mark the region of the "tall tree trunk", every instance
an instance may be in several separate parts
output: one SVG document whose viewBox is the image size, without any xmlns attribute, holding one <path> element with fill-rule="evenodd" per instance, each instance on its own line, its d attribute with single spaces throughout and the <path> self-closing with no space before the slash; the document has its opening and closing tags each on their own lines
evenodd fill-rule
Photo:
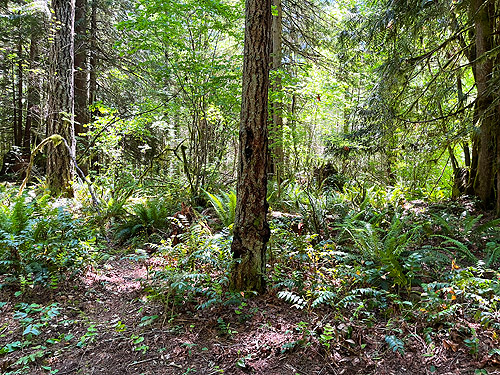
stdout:
<svg viewBox="0 0 500 375">
<path fill-rule="evenodd" d="M 75 72 L 74 76 L 75 96 L 75 134 L 84 133 L 84 125 L 88 123 L 89 118 L 88 113 L 88 103 L 87 82 L 88 70 L 86 65 L 87 55 L 87 39 L 86 35 L 87 27 L 86 14 L 87 0 L 75 0 L 75 45 L 74 68 Z"/>
<path fill-rule="evenodd" d="M 96 100 L 97 96 L 97 67 L 98 63 L 97 48 L 97 14 L 98 0 L 91 0 L 90 32 L 90 45 L 89 52 L 90 50 L 89 67 L 89 104 L 94 104 Z M 91 115 L 91 121 L 95 120 Z"/>
<path fill-rule="evenodd" d="M 97 18 L 98 0 L 91 0 L 90 29 L 89 52 L 89 81 L 88 100 L 88 104 L 93 105 L 97 99 L 97 68 L 98 64 L 97 47 L 97 34 L 98 30 L 97 25 Z M 97 173 L 99 173 L 99 156 L 90 149 L 91 154 L 90 157 L 90 168 Z M 92 110 L 90 113 L 90 122 L 94 121 L 96 111 Z"/>
<path fill-rule="evenodd" d="M 270 233 L 267 217 L 268 205 L 266 200 L 267 186 L 267 168 L 268 134 L 267 128 L 270 57 L 271 0 L 247 0 L 246 5 L 242 100 L 239 136 L 239 152 L 236 213 L 233 240 L 231 250 L 236 261 L 231 272 L 231 289 L 236 290 L 251 290 L 261 293 L 265 291 L 265 260 L 267 243 L 269 239 Z"/>
<path fill-rule="evenodd" d="M 273 0 L 274 13 L 272 19 L 272 69 L 274 72 L 274 79 L 272 85 L 273 94 L 272 109 L 272 114 L 273 124 L 272 128 L 273 156 L 273 173 L 275 174 L 278 186 L 278 197 L 280 194 L 280 189 L 284 165 L 283 134 L 283 120 L 282 115 L 283 111 L 282 100 L 282 84 L 280 71 L 282 63 L 282 9 L 281 0 Z"/>
<path fill-rule="evenodd" d="M 72 185 L 74 170 L 74 166 L 71 159 L 75 156 L 74 109 L 74 19 L 75 11 L 74 0 L 52 0 L 52 7 L 54 11 L 54 32 L 51 50 L 51 76 L 49 95 L 49 104 L 50 112 L 48 122 L 48 135 L 58 134 L 66 140 L 69 146 L 69 151 L 63 143 L 57 145 L 49 144 L 47 164 L 47 184 L 52 195 L 62 195 L 66 197 L 72 197 L 74 192 Z"/>
<path fill-rule="evenodd" d="M 495 166 L 496 160 L 496 141 L 498 130 L 498 114 L 494 105 L 495 88 L 491 87 L 493 79 L 492 75 L 493 71 L 493 63 L 492 59 L 488 54 L 493 48 L 494 37 L 493 39 L 494 1 L 490 0 L 472 0 L 472 14 L 474 18 L 475 30 L 475 42 L 477 59 L 474 63 L 475 67 L 475 81 L 477 89 L 477 116 L 475 116 L 480 123 L 479 134 L 479 144 L 477 173 L 475 177 L 474 188 L 475 193 L 481 200 L 485 207 L 491 207 L 495 201 L 494 188 L 494 182 L 496 174 L 496 170 Z"/>
<path fill-rule="evenodd" d="M 27 82 L 27 106 L 26 119 L 22 145 L 24 152 L 29 153 L 31 146 L 31 130 L 36 117 L 36 111 L 39 105 L 39 95 L 38 97 L 39 82 L 38 75 L 35 71 L 35 63 L 38 58 L 38 39 L 35 31 L 32 30 L 30 44 L 30 53 L 29 62 L 30 70 Z"/>
<path fill-rule="evenodd" d="M 23 126 L 23 57 L 22 40 L 20 37 L 18 43 L 17 49 L 18 54 L 17 69 L 18 72 L 17 77 L 18 78 L 17 85 L 17 102 L 16 107 L 17 115 L 17 119 L 15 135 L 15 145 L 20 147 L 22 146 Z"/>
<path fill-rule="evenodd" d="M 84 125 L 88 124 L 89 120 L 88 99 L 88 89 L 87 80 L 88 76 L 87 61 L 87 18 L 86 16 L 87 0 L 75 0 L 75 53 L 74 60 L 75 110 L 75 135 L 79 136 L 78 141 L 81 145 L 78 150 L 86 149 L 87 142 L 87 138 L 80 134 L 85 133 Z M 85 158 L 83 163 L 79 163 L 82 170 L 86 174 L 88 170 L 87 158 Z"/>
<path fill-rule="evenodd" d="M 16 145 L 16 141 L 18 137 L 17 133 L 18 131 L 18 122 L 17 117 L 18 119 L 17 98 L 17 93 L 15 68 L 15 64 L 13 62 L 12 69 L 12 98 L 13 120 L 13 144 Z"/>
</svg>

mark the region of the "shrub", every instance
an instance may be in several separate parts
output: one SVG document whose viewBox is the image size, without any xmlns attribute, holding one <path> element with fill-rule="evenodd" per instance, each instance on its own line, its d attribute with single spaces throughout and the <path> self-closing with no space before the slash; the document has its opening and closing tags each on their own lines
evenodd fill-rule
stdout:
<svg viewBox="0 0 500 375">
<path fill-rule="evenodd" d="M 161 199 L 150 199 L 132 206 L 129 213 L 122 219 L 122 222 L 115 227 L 115 236 L 118 241 L 123 242 L 136 238 L 146 241 L 151 241 L 151 235 L 157 235 L 162 238 L 167 236 L 167 232 L 170 227 L 170 217 L 173 213 L 172 203 Z"/>
<path fill-rule="evenodd" d="M 47 195 L 37 199 L 31 199 L 25 195 L 9 199 L 0 204 L 0 274 L 8 275 L 7 280 L 30 285 L 55 286 L 65 275 L 78 273 L 83 270 L 91 257 L 93 237 L 90 230 L 78 219 L 74 218 L 67 208 L 56 205 Z"/>
</svg>

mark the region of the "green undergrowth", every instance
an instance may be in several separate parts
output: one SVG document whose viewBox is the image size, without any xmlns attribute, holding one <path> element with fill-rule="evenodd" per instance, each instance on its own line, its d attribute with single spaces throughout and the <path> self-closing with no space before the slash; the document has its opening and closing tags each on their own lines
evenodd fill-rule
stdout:
<svg viewBox="0 0 500 375">
<path fill-rule="evenodd" d="M 500 275 L 498 271 L 500 238 L 499 221 L 484 216 L 453 202 L 433 205 L 418 201 L 410 202 L 392 193 L 388 199 L 370 196 L 347 203 L 338 197 L 325 198 L 314 207 L 308 203 L 314 200 L 313 192 L 298 198 L 296 212 L 273 216 L 270 224 L 272 233 L 267 259 L 268 263 L 267 283 L 270 291 L 298 310 L 330 309 L 334 318 L 329 326 L 310 333 L 320 345 L 326 348 L 341 336 L 346 340 L 351 340 L 349 331 L 360 325 L 371 327 L 382 322 L 386 325 L 385 343 L 393 352 L 404 353 L 409 333 L 398 326 L 403 322 L 416 324 L 417 334 L 431 346 L 460 320 L 493 332 L 500 333 Z M 232 261 L 230 252 L 231 234 L 230 226 L 220 231 L 213 230 L 202 217 L 185 227 L 185 231 L 176 237 L 151 246 L 155 249 L 152 256 L 140 251 L 134 256 L 160 258 L 166 263 L 158 270 L 152 272 L 148 287 L 150 298 L 162 302 L 173 318 L 178 308 L 203 309 L 216 305 L 231 305 L 236 311 L 251 293 L 232 293 L 228 288 L 228 276 Z M 468 328 L 463 328 L 464 341 L 473 354 L 477 334 Z M 318 228 L 313 222 L 323 222 Z"/>
<path fill-rule="evenodd" d="M 48 195 L 25 194 L 18 196 L 11 192 L 7 192 L 1 197 L 0 208 L 0 272 L 3 281 L 0 285 L 18 285 L 22 291 L 35 286 L 55 288 L 61 280 L 83 272 L 93 259 L 95 255 L 94 249 L 95 239 L 94 230 L 87 226 L 82 219 L 78 218 L 70 205 L 68 201 L 51 199 Z"/>
<path fill-rule="evenodd" d="M 500 332 L 500 221 L 475 208 L 474 202 L 439 202 L 407 201 L 401 192 L 383 192 L 368 189 L 356 195 L 353 189 L 345 188 L 343 192 L 301 189 L 295 184 L 282 189 L 282 204 L 269 202 L 283 211 L 270 214 L 271 239 L 268 246 L 266 279 L 269 293 L 310 317 L 320 312 L 325 317 L 320 324 L 304 320 L 293 329 L 293 340 L 282 347 L 282 353 L 314 344 L 328 355 L 340 347 L 360 351 L 367 345 L 359 332 L 375 328 L 383 333 L 384 349 L 402 355 L 415 338 L 425 343 L 429 356 L 435 356 L 437 345 L 444 341 L 453 349 L 455 344 L 449 337 L 452 331 L 461 337 L 461 344 L 473 358 L 487 348 L 489 356 L 497 355 L 498 348 L 482 342 L 486 331 L 497 346 Z M 108 205 L 109 218 L 103 216 L 83 222 L 74 208 L 43 196 L 26 195 L 19 198 L 4 193 L 0 223 L 3 280 L 21 285 L 20 292 L 36 285 L 55 287 L 62 278 L 83 271 L 90 260 L 104 256 L 95 254 L 95 234 L 105 234 L 126 246 L 123 255 L 147 270 L 147 276 L 142 282 L 147 299 L 164 307 L 163 321 L 171 322 L 184 311 L 207 310 L 218 312 L 217 325 L 220 336 L 231 338 L 239 333 L 234 323 L 251 319 L 255 314 L 247 300 L 255 294 L 247 291 L 234 292 L 229 289 L 229 275 L 232 265 L 231 247 L 234 216 L 234 193 L 206 194 L 218 221 L 192 208 L 178 203 L 174 196 L 165 194 L 162 199 L 132 196 L 124 192 L 121 204 L 111 198 Z M 58 306 L 18 305 L 23 340 L 15 340 L 0 349 L 4 355 L 25 348 L 33 357 L 24 360 L 37 362 L 36 353 L 48 353 L 49 346 L 35 339 L 50 319 L 40 317 L 57 314 Z M 89 331 L 77 342 L 89 346 L 95 338 L 95 328 L 89 327 Z M 140 335 L 131 339 L 137 350 L 146 350 Z M 56 340 L 71 340 L 71 336 L 57 336 Z M 30 365 L 18 362 L 19 370 Z M 222 311 L 234 312 L 233 319 Z"/>
</svg>

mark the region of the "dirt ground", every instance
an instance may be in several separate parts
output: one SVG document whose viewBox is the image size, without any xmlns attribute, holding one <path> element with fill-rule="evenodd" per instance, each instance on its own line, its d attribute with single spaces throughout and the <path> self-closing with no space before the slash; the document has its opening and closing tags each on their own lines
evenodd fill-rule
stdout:
<svg viewBox="0 0 500 375">
<path fill-rule="evenodd" d="M 35 343 L 23 349 L 0 355 L 0 373 L 45 374 L 51 373 L 92 375 L 155 374 L 266 374 L 270 375 L 379 374 L 500 374 L 500 356 L 490 354 L 491 349 L 500 348 L 496 332 L 478 329 L 479 351 L 473 355 L 458 333 L 459 329 L 449 329 L 430 345 L 417 332 L 417 326 L 398 320 L 399 328 L 406 338 L 403 353 L 391 351 L 385 340 L 390 322 L 377 320 L 370 324 L 361 324 L 344 319 L 336 309 L 329 308 L 308 310 L 297 310 L 271 293 L 247 300 L 245 305 L 220 306 L 199 310 L 188 302 L 172 310 L 161 301 L 148 299 L 145 286 L 146 268 L 127 259 L 115 259 L 107 263 L 99 271 L 91 270 L 84 276 L 52 292 L 32 292 L 16 297 L 13 290 L 0 290 L 0 348 L 10 343 L 23 340 L 23 328 L 14 316 L 15 306 L 21 302 L 47 304 L 57 302 L 60 308 L 59 315 L 34 339 Z M 335 329 L 335 337 L 328 340 L 329 347 L 318 339 L 327 323 Z M 24 371 L 16 360 L 40 349 L 44 352 L 28 364 Z M 66 339 L 48 345 L 47 338 L 68 335 Z M 457 321 L 457 325 L 472 323 Z"/>
</svg>

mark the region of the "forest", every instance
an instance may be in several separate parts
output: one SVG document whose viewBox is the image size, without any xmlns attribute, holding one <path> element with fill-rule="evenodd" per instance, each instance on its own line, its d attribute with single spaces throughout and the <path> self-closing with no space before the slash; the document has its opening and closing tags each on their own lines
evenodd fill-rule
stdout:
<svg viewBox="0 0 500 375">
<path fill-rule="evenodd" d="M 500 374 L 500 1 L 491 0 L 0 0 L 0 375 L 245 374 L 294 375 Z"/>
</svg>

